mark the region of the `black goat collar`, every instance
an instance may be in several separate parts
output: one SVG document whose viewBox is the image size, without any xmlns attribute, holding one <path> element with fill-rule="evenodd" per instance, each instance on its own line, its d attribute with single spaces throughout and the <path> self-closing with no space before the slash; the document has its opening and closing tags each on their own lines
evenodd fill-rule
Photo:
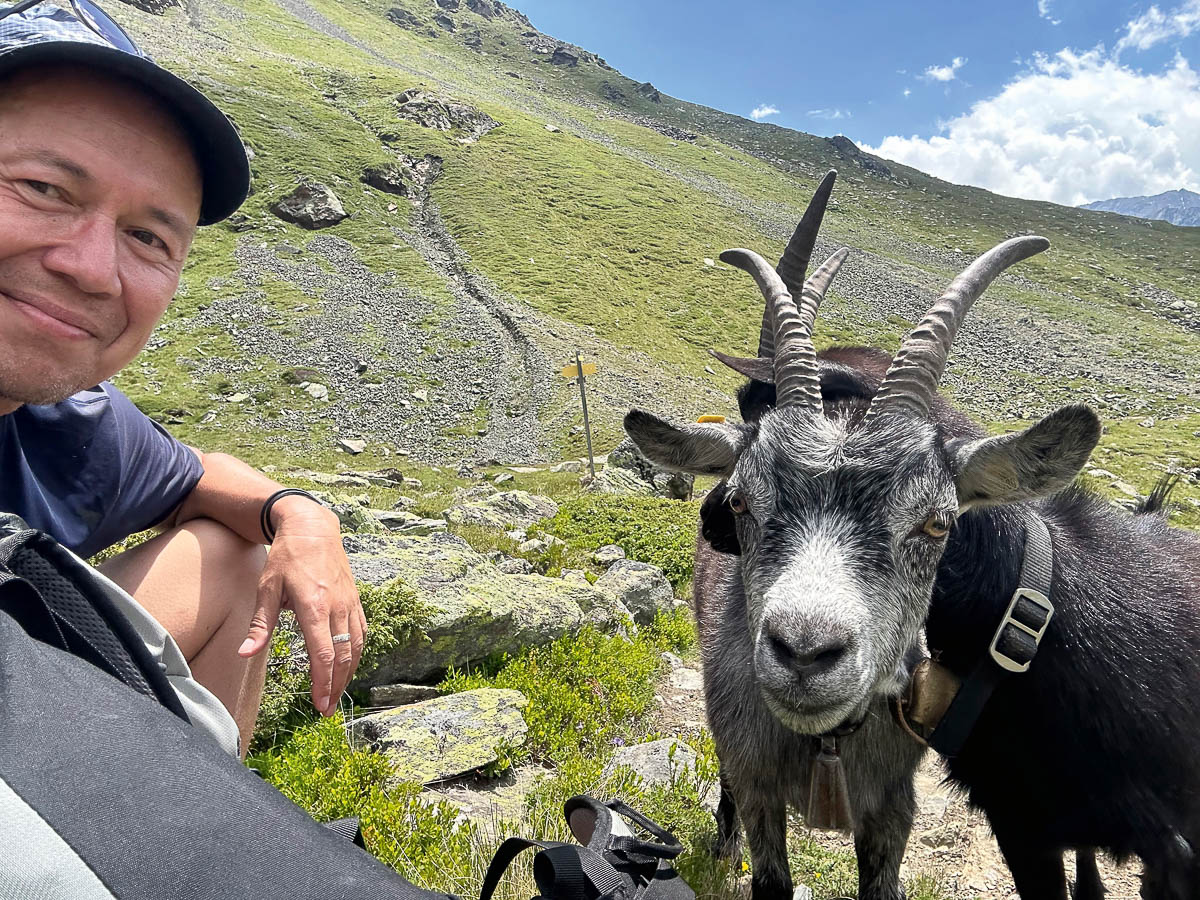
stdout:
<svg viewBox="0 0 1200 900">
<path fill-rule="evenodd" d="M 1040 516 L 1030 515 L 1026 518 L 1024 555 L 1018 585 L 992 638 L 987 653 L 955 692 L 956 677 L 933 660 L 924 660 L 915 670 L 906 696 L 896 703 L 894 709 L 901 726 L 913 736 L 945 756 L 958 755 L 995 688 L 1006 678 L 1028 671 L 1055 610 L 1049 598 L 1053 568 L 1053 545 L 1049 530 Z"/>
</svg>

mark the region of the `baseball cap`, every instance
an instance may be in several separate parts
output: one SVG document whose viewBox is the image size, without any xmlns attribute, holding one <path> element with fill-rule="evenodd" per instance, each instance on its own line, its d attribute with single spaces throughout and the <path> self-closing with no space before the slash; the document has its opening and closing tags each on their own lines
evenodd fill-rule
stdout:
<svg viewBox="0 0 1200 900">
<path fill-rule="evenodd" d="M 70 63 L 92 66 L 127 78 L 161 98 L 178 119 L 190 139 L 202 173 L 203 193 L 199 225 L 208 225 L 225 219 L 241 205 L 249 192 L 250 172 L 245 148 L 232 122 L 198 90 L 156 64 L 93 0 L 59 0 L 44 2 L 25 0 L 14 5 L 0 5 L 0 75 L 35 64 L 57 64 Z"/>
</svg>

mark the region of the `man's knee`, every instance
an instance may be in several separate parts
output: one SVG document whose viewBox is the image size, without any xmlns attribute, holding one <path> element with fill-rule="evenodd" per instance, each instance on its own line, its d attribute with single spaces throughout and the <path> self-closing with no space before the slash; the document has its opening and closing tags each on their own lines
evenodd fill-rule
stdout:
<svg viewBox="0 0 1200 900">
<path fill-rule="evenodd" d="M 224 580 L 246 580 L 248 585 L 255 586 L 266 562 L 267 555 L 266 546 L 248 541 L 222 524 L 208 518 L 198 518 L 184 523 L 175 530 L 189 535 L 196 543 L 202 568 L 219 576 Z"/>
</svg>

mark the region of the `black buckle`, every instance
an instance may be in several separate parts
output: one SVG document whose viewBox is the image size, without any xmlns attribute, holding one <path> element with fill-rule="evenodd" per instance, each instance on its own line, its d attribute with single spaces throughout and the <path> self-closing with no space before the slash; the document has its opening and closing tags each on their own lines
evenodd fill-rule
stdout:
<svg viewBox="0 0 1200 900">
<path fill-rule="evenodd" d="M 990 656 L 1001 668 L 1014 673 L 1023 673 L 1027 671 L 1054 614 L 1054 607 L 1046 595 L 1032 588 L 1022 587 L 1015 592 L 1004 616 L 992 639 L 989 649 Z"/>
</svg>

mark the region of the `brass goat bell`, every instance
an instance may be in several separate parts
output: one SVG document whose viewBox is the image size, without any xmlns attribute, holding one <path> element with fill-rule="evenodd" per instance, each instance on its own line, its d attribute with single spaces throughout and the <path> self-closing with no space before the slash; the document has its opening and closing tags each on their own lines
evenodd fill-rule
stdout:
<svg viewBox="0 0 1200 900">
<path fill-rule="evenodd" d="M 838 748 L 838 738 L 830 736 L 821 736 L 820 746 L 811 763 L 808 796 L 805 812 L 805 822 L 809 827 L 828 830 L 851 831 L 853 826 L 847 783 Z"/>
</svg>

